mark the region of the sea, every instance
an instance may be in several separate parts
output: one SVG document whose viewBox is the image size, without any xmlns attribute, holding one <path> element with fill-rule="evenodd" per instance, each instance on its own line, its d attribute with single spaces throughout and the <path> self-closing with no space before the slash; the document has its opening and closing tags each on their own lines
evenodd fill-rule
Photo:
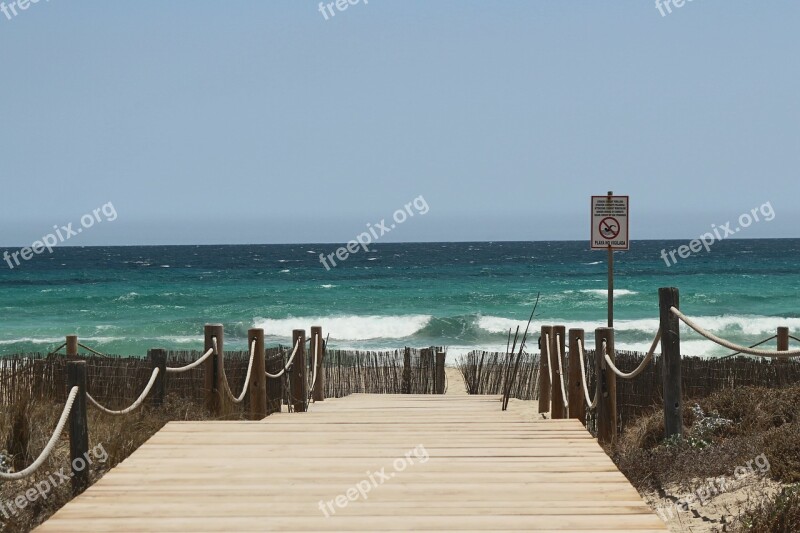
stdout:
<svg viewBox="0 0 800 533">
<path fill-rule="evenodd" d="M 201 350 L 204 323 L 224 323 L 227 349 L 245 349 L 248 328 L 264 327 L 268 345 L 288 344 L 293 330 L 321 326 L 331 347 L 374 350 L 446 345 L 449 363 L 471 350 L 505 351 L 510 330 L 524 329 L 538 300 L 531 328 L 535 337 L 542 324 L 557 324 L 586 329 L 588 339 L 595 328 L 607 325 L 607 252 L 590 250 L 588 242 L 477 242 L 376 244 L 355 253 L 328 270 L 319 259 L 337 250 L 336 244 L 188 246 L 62 247 L 11 267 L 0 261 L 0 355 L 48 351 L 62 343 L 66 334 L 78 334 L 82 342 L 103 353 L 142 356 L 151 348 Z M 647 350 L 658 328 L 658 287 L 679 287 L 681 309 L 704 327 L 736 343 L 750 345 L 775 334 L 777 326 L 787 326 L 800 338 L 800 239 L 728 239 L 668 265 L 661 254 L 688 243 L 684 241 L 633 241 L 629 251 L 615 253 L 615 330 L 617 349 Z M 682 353 L 715 357 L 729 353 L 683 328 Z"/>
</svg>

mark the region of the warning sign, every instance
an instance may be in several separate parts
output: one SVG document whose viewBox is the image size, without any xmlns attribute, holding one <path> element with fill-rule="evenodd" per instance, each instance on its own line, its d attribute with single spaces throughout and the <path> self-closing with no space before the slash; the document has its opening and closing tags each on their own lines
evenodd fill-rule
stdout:
<svg viewBox="0 0 800 533">
<path fill-rule="evenodd" d="M 629 250 L 629 196 L 592 196 L 591 207 L 591 249 L 598 249 Z"/>
</svg>

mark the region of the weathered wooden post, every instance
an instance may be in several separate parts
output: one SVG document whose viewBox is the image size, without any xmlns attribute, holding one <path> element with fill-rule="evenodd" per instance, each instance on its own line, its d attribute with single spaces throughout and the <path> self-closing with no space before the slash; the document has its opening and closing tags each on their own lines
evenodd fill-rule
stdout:
<svg viewBox="0 0 800 533">
<path fill-rule="evenodd" d="M 551 340 L 551 365 L 553 380 L 553 384 L 551 393 L 552 403 L 552 408 L 551 419 L 563 419 L 567 417 L 566 406 L 564 403 L 564 395 L 562 391 L 562 385 L 564 378 L 561 373 L 561 369 L 564 365 L 563 357 L 565 350 L 565 338 L 566 330 L 565 326 L 558 325 L 553 326 Z M 561 357 L 561 365 L 558 364 Z"/>
<path fill-rule="evenodd" d="M 165 349 L 153 349 L 148 351 L 148 360 L 150 361 L 152 369 L 158 368 L 159 372 L 150 395 L 149 400 L 151 407 L 161 407 L 164 403 L 166 395 L 166 373 L 167 353 Z"/>
<path fill-rule="evenodd" d="M 569 338 L 569 374 L 568 387 L 569 395 L 568 399 L 569 403 L 569 417 L 580 420 L 582 424 L 586 423 L 586 414 L 585 395 L 583 389 L 581 373 L 584 372 L 580 364 L 579 345 L 583 343 L 585 334 L 584 329 L 570 329 L 568 334 Z"/>
<path fill-rule="evenodd" d="M 445 394 L 446 370 L 445 366 L 446 354 L 445 352 L 437 351 L 436 354 L 436 394 Z"/>
<path fill-rule="evenodd" d="M 789 349 L 790 332 L 788 327 L 777 327 L 777 351 L 788 351 Z M 783 357 L 781 360 L 785 360 Z"/>
<path fill-rule="evenodd" d="M 283 400 L 285 396 L 284 389 L 284 377 L 282 376 L 278 378 L 267 378 L 266 387 L 266 391 L 267 415 L 281 412 Z M 278 366 L 272 366 L 269 370 L 271 374 L 279 374 L 283 368 L 286 362 L 282 358 L 279 359 L 280 365 Z"/>
<path fill-rule="evenodd" d="M 404 362 L 402 378 L 401 393 L 404 394 L 411 394 L 411 353 L 409 347 L 405 347 L 404 354 Z"/>
<path fill-rule="evenodd" d="M 548 359 L 548 351 L 549 347 L 548 342 L 552 343 L 552 326 L 542 326 L 539 344 L 540 350 L 539 379 L 539 390 L 538 409 L 539 413 L 546 413 L 550 411 L 551 389 L 552 387 L 549 376 L 550 362 Z"/>
<path fill-rule="evenodd" d="M 206 407 L 213 416 L 220 416 L 222 412 L 221 381 L 222 377 L 220 370 L 220 364 L 222 363 L 223 341 L 223 326 L 220 324 L 207 324 L 204 329 L 204 353 L 214 348 L 214 341 L 215 337 L 217 349 L 204 363 L 205 384 L 204 387 Z"/>
<path fill-rule="evenodd" d="M 89 440 L 87 416 L 87 370 L 85 361 L 68 361 L 66 365 L 67 377 L 67 393 L 77 386 L 79 390 L 72 407 L 68 422 L 70 441 L 70 456 L 71 462 L 73 495 L 81 494 L 89 485 L 89 471 L 87 462 L 89 449 Z"/>
<path fill-rule="evenodd" d="M 79 348 L 78 343 L 79 345 L 78 336 L 76 335 L 66 335 L 66 357 L 69 359 L 76 359 L 78 356 Z"/>
<path fill-rule="evenodd" d="M 307 409 L 307 400 L 308 396 L 307 387 L 307 370 L 308 366 L 306 358 L 305 346 L 306 338 L 304 329 L 297 329 L 293 331 L 293 347 L 297 345 L 297 351 L 290 370 L 291 392 L 290 390 L 292 404 L 295 412 L 305 412 Z"/>
<path fill-rule="evenodd" d="M 672 306 L 679 310 L 679 292 L 677 288 L 659 288 L 660 325 L 662 354 L 663 360 L 663 389 L 664 403 L 665 437 L 668 438 L 676 436 L 681 437 L 683 433 L 682 410 L 682 390 L 679 318 L 671 310 Z"/>
<path fill-rule="evenodd" d="M 312 364 L 315 364 L 316 380 L 312 392 L 312 397 L 315 402 L 324 401 L 324 382 L 325 378 L 324 373 L 324 341 L 322 335 L 322 329 L 319 325 L 311 328 L 311 356 Z M 315 362 L 314 360 L 314 354 L 318 354 Z"/>
<path fill-rule="evenodd" d="M 248 351 L 255 342 L 253 366 L 249 388 L 250 418 L 253 420 L 260 420 L 267 416 L 267 405 L 266 376 L 265 358 L 264 335 L 264 329 L 260 328 L 251 328 L 248 332 Z"/>
<path fill-rule="evenodd" d="M 597 328 L 595 333 L 596 353 L 596 375 L 601 388 L 597 408 L 597 424 L 598 442 L 605 444 L 611 444 L 616 440 L 617 434 L 616 375 L 606 363 L 604 354 L 608 354 L 609 358 L 614 362 L 614 329 L 607 328 Z M 603 347 L 604 341 L 606 348 Z"/>
</svg>

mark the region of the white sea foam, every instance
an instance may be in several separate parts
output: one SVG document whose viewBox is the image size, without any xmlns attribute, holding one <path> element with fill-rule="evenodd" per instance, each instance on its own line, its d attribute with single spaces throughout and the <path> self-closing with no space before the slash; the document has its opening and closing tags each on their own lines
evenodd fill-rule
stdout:
<svg viewBox="0 0 800 533">
<path fill-rule="evenodd" d="M 590 294 L 605 297 L 609 294 L 607 289 L 583 289 L 578 292 L 585 294 Z M 614 289 L 614 296 L 623 296 L 634 295 L 638 294 L 638 292 L 625 289 Z"/>
<path fill-rule="evenodd" d="M 793 331 L 800 330 L 800 318 L 786 318 L 749 315 L 727 315 L 723 316 L 700 316 L 691 318 L 702 327 L 733 342 L 753 344 L 775 334 L 778 326 L 787 326 Z M 618 343 L 625 340 L 626 335 L 653 337 L 659 327 L 659 318 L 646 318 L 648 319 L 615 320 L 614 325 Z M 478 327 L 491 333 L 506 333 L 510 329 L 514 330 L 518 324 L 522 330 L 526 327 L 526 321 L 490 316 L 481 316 L 477 322 Z M 537 330 L 542 323 L 553 324 L 563 324 L 570 328 L 584 329 L 588 335 L 597 328 L 605 326 L 605 320 L 589 321 L 574 321 L 557 318 L 537 319 L 533 325 Z M 698 340 L 700 336 L 681 323 L 681 335 L 686 341 L 682 345 Z M 646 340 L 642 340 L 642 346 L 650 347 Z"/>
<path fill-rule="evenodd" d="M 129 293 L 121 296 L 115 299 L 117 300 L 114 301 L 130 301 L 138 297 L 140 295 L 139 294 L 135 292 L 131 292 Z"/>
<path fill-rule="evenodd" d="M 40 338 L 24 337 L 22 338 L 11 339 L 5 340 L 0 340 L 0 345 L 10 345 L 20 343 L 43 344 L 49 344 L 61 342 L 64 342 L 64 339 L 59 337 L 55 338 Z"/>
<path fill-rule="evenodd" d="M 431 319 L 431 315 L 406 315 L 402 316 L 343 316 L 321 317 L 303 317 L 280 319 L 255 318 L 254 327 L 263 328 L 268 336 L 289 337 L 293 329 L 307 329 L 313 325 L 321 325 L 325 334 L 330 334 L 330 338 L 335 340 L 354 341 L 377 339 L 399 339 L 411 336 L 425 327 Z"/>
</svg>

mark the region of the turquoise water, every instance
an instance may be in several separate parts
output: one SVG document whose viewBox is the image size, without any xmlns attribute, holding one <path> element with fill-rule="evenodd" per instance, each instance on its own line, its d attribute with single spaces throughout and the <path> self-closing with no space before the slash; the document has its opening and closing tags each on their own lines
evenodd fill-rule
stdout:
<svg viewBox="0 0 800 533">
<path fill-rule="evenodd" d="M 48 350 L 60 344 L 66 334 L 77 333 L 84 342 L 103 352 L 142 355 L 150 348 L 200 349 L 204 323 L 224 323 L 228 347 L 244 347 L 247 328 L 265 327 L 269 343 L 287 342 L 293 329 L 322 325 L 332 346 L 363 348 L 448 345 L 452 355 L 474 348 L 505 349 L 507 329 L 526 322 L 539 291 L 541 299 L 534 327 L 551 322 L 589 330 L 606 325 L 606 253 L 589 250 L 586 242 L 499 242 L 481 243 L 378 244 L 357 253 L 328 272 L 320 263 L 318 254 L 335 252 L 336 245 L 307 245 L 130 247 L 57 248 L 11 269 L 0 262 L 0 354 Z M 728 240 L 668 267 L 659 251 L 679 247 L 684 241 L 635 241 L 630 252 L 616 254 L 617 272 L 615 305 L 618 348 L 646 349 L 658 326 L 657 288 L 665 285 L 681 288 L 681 308 L 708 328 L 737 342 L 750 344 L 774 334 L 778 325 L 788 325 L 796 336 L 800 329 L 800 240 Z M 684 335 L 685 354 L 727 354 L 693 335 Z"/>
</svg>

